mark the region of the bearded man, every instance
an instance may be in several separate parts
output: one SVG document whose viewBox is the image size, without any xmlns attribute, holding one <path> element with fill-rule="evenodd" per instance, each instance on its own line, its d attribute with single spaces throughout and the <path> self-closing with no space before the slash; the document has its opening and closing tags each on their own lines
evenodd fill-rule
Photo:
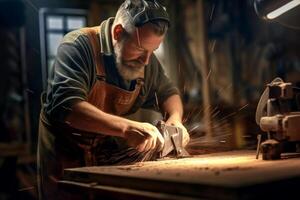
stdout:
<svg viewBox="0 0 300 200">
<path fill-rule="evenodd" d="M 153 53 L 159 46 L 163 40 L 170 23 L 168 15 L 164 7 L 154 0 L 126 0 L 119 8 L 115 17 L 103 21 L 100 26 L 83 28 L 69 33 L 65 36 L 58 49 L 52 72 L 49 75 L 47 92 L 42 97 L 42 108 L 40 118 L 38 150 L 38 182 L 40 199 L 74 199 L 65 196 L 60 192 L 57 183 L 63 175 L 63 170 L 67 168 L 96 165 L 110 165 L 134 162 L 145 158 L 145 153 L 157 151 L 163 147 L 164 141 L 159 131 L 154 125 L 126 119 L 126 115 L 136 112 L 140 108 L 155 109 L 158 101 L 161 112 L 166 114 L 166 124 L 177 126 L 183 129 L 183 147 L 189 142 L 189 135 L 182 124 L 183 106 L 177 89 L 166 76 L 159 62 Z"/>
</svg>

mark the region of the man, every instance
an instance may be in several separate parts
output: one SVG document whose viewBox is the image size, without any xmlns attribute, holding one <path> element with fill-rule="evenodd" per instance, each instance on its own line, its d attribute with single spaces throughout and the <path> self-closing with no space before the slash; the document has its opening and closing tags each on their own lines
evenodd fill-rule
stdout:
<svg viewBox="0 0 300 200">
<path fill-rule="evenodd" d="M 160 110 L 167 115 L 166 124 L 177 126 L 183 129 L 184 135 L 184 146 L 189 142 L 189 136 L 182 123 L 183 108 L 178 91 L 166 76 L 153 51 L 158 48 L 164 38 L 169 25 L 168 15 L 164 8 L 154 0 L 126 0 L 120 7 L 115 17 L 102 22 L 100 26 L 76 30 L 66 35 L 59 47 L 53 69 L 49 76 L 47 95 L 42 97 L 43 103 L 39 131 L 39 142 L 38 146 L 39 194 L 41 199 L 71 199 L 58 192 L 57 182 L 61 177 L 65 168 L 95 165 L 104 165 L 128 163 L 144 159 L 147 153 L 159 151 L 164 146 L 164 140 L 158 130 L 154 125 L 126 119 L 125 115 L 135 112 L 140 108 L 154 109 L 159 103 Z"/>
</svg>

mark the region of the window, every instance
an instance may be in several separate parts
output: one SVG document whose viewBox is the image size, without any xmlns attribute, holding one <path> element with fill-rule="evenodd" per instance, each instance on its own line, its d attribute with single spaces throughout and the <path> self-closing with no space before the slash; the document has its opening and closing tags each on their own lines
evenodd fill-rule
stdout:
<svg viewBox="0 0 300 200">
<path fill-rule="evenodd" d="M 43 8 L 39 10 L 40 32 L 41 54 L 42 67 L 43 83 L 43 88 L 46 89 L 48 76 L 52 69 L 57 49 L 64 35 L 69 32 L 76 29 L 87 26 L 87 11 L 80 9 L 51 9 Z"/>
</svg>

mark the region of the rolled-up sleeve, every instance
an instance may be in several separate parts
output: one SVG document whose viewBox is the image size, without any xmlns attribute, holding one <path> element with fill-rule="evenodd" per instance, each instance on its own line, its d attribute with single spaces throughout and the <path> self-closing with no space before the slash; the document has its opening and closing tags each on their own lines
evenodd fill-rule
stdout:
<svg viewBox="0 0 300 200">
<path fill-rule="evenodd" d="M 53 67 L 53 71 L 49 78 L 49 80 L 46 105 L 45 108 L 48 115 L 57 120 L 63 120 L 68 112 L 71 108 L 74 103 L 78 101 L 83 101 L 87 100 L 88 94 L 92 84 L 93 80 L 93 66 L 90 48 L 88 44 L 87 39 L 82 36 L 82 37 L 71 43 L 67 42 L 63 43 L 59 46 Z"/>
</svg>

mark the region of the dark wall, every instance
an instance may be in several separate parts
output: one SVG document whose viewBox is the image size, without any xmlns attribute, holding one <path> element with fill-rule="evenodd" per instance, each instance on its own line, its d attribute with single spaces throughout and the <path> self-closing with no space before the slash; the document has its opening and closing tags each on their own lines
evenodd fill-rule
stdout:
<svg viewBox="0 0 300 200">
<path fill-rule="evenodd" d="M 39 8 L 73 8 L 88 9 L 90 1 L 70 0 L 63 0 L 65 1 L 53 0 L 49 1 L 43 0 L 31 0 L 29 1 L 25 1 L 25 13 L 26 39 L 27 65 L 29 85 L 28 92 L 29 90 L 30 109 L 32 130 L 33 150 L 35 150 L 36 146 L 38 126 L 38 122 L 41 105 L 40 102 L 40 96 L 43 90 L 42 77 L 41 54 L 40 54 L 39 15 Z"/>
<path fill-rule="evenodd" d="M 24 5 L 19 1 L 14 0 L 12 1 L 5 0 L 7 1 L 0 1 L 0 67 L 0 132 L 1 130 L 0 138 L 0 142 L 16 140 L 20 139 L 24 133 L 24 113 L 23 109 L 24 101 L 23 95 L 22 64 L 23 62 L 21 54 L 22 49 L 21 42 L 21 28 L 24 24 Z"/>
</svg>

